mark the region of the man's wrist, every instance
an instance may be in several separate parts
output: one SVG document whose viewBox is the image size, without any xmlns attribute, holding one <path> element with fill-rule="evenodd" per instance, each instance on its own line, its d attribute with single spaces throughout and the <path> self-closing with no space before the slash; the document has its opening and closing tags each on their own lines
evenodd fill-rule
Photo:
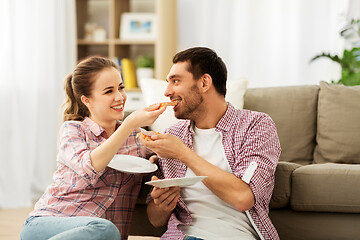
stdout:
<svg viewBox="0 0 360 240">
<path fill-rule="evenodd" d="M 193 158 L 194 152 L 189 148 L 185 145 L 184 144 L 184 149 L 182 151 L 178 151 L 180 152 L 179 160 L 180 160 L 186 165 L 188 165 L 189 161 Z"/>
<path fill-rule="evenodd" d="M 148 208 L 148 213 L 149 219 L 152 225 L 156 227 L 160 227 L 166 225 L 166 224 L 170 218 L 172 211 L 168 212 L 163 210 L 157 205 L 153 202 L 155 201 L 153 200 L 149 203 Z M 151 211 L 152 213 L 152 214 L 150 213 Z M 151 216 L 153 217 L 150 217 Z"/>
</svg>

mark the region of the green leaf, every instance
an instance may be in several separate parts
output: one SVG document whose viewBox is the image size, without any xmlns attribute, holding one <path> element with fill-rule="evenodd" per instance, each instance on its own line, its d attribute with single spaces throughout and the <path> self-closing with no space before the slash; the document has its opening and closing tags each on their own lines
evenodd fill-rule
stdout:
<svg viewBox="0 0 360 240">
<path fill-rule="evenodd" d="M 357 45 L 352 46 L 356 46 L 349 50 L 345 49 L 341 58 L 337 55 L 332 55 L 328 53 L 322 53 L 314 57 L 309 61 L 312 62 L 323 57 L 328 58 L 333 61 L 340 64 L 341 68 L 341 79 L 339 79 L 337 83 L 341 83 L 342 84 L 351 86 L 356 85 L 360 85 L 360 49 Z M 349 25 L 345 26 L 340 33 L 345 39 L 347 34 L 348 35 L 347 31 L 354 32 L 360 37 L 360 19 L 352 19 Z"/>
<path fill-rule="evenodd" d="M 342 77 L 342 78 L 337 82 L 342 84 L 344 85 L 351 86 L 360 85 L 360 72 L 355 74 L 350 74 L 343 76 Z"/>
<path fill-rule="evenodd" d="M 155 57 L 142 55 L 140 56 L 136 59 L 136 66 L 139 68 L 154 68 L 154 58 Z"/>
<path fill-rule="evenodd" d="M 317 55 L 310 60 L 310 62 L 312 62 L 318 59 L 319 58 L 323 57 L 328 58 L 333 61 L 337 62 L 337 63 L 341 64 L 341 62 L 340 58 L 336 55 L 333 56 L 328 53 L 323 53 L 319 55 Z"/>
</svg>

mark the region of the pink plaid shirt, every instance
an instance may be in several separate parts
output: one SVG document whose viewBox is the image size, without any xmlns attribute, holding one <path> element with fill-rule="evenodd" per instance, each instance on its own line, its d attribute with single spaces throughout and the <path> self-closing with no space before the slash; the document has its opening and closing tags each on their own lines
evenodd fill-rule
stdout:
<svg viewBox="0 0 360 240">
<path fill-rule="evenodd" d="M 108 167 L 100 172 L 96 172 L 91 164 L 90 156 L 90 152 L 101 144 L 106 140 L 106 133 L 103 128 L 89 118 L 85 118 L 82 122 L 78 121 L 70 121 L 64 122 L 60 130 L 60 137 L 58 146 L 59 150 L 57 158 L 57 169 L 53 177 L 53 183 L 46 190 L 42 197 L 36 204 L 34 210 L 29 214 L 32 216 L 59 216 L 63 217 L 84 216 L 100 217 L 105 213 L 106 218 L 114 223 L 118 228 L 121 234 L 121 239 L 127 239 L 134 206 L 141 186 L 142 176 L 131 174 L 121 172 Z M 126 154 L 148 158 L 151 152 L 137 140 L 136 135 L 141 129 L 136 129 L 127 139 L 123 146 L 119 148 L 117 154 Z M 118 127 L 121 123 L 122 122 L 118 122 Z"/>
<path fill-rule="evenodd" d="M 228 102 L 228 109 L 216 126 L 216 131 L 221 133 L 223 137 L 223 144 L 227 160 L 234 175 L 246 182 L 248 182 L 255 196 L 255 203 L 253 207 L 246 212 L 253 226 L 258 233 L 261 239 L 279 239 L 277 232 L 268 215 L 269 209 L 269 203 L 271 198 L 274 185 L 274 175 L 281 150 L 276 128 L 274 123 L 270 117 L 264 113 L 246 110 L 237 110 Z M 187 225 L 191 223 L 192 219 L 189 211 L 181 197 L 180 198 L 176 208 L 170 217 L 167 230 L 162 237 L 162 239 L 184 239 L 185 233 L 176 227 L 180 224 Z M 167 178 L 184 177 L 188 167 L 179 160 L 171 159 L 159 159 L 159 166 L 158 177 L 162 179 Z M 194 133 L 190 120 L 181 121 L 165 131 L 179 137 L 189 148 L 193 149 L 192 136 Z M 257 165 L 254 173 L 248 170 L 250 165 Z"/>
</svg>

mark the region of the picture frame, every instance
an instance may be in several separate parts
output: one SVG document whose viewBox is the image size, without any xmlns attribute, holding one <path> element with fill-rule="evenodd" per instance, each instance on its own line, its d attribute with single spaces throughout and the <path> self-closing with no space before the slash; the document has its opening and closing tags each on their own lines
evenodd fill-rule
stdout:
<svg viewBox="0 0 360 240">
<path fill-rule="evenodd" d="M 124 13 L 121 15 L 120 34 L 119 38 L 122 40 L 155 40 L 157 31 L 156 16 L 154 13 Z"/>
</svg>

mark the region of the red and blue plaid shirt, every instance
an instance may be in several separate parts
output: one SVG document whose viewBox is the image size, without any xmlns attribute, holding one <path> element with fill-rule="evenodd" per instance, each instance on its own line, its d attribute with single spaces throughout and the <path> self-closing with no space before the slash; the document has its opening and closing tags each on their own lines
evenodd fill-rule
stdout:
<svg viewBox="0 0 360 240">
<path fill-rule="evenodd" d="M 268 215 L 269 209 L 269 203 L 271 198 L 274 185 L 274 175 L 281 150 L 276 128 L 274 123 L 270 117 L 264 113 L 246 110 L 237 110 L 229 102 L 227 111 L 216 126 L 216 131 L 221 133 L 225 154 L 233 174 L 249 184 L 255 197 L 255 203 L 253 207 L 246 212 L 253 226 L 258 233 L 261 239 L 279 239 L 277 232 Z M 177 205 L 169 220 L 167 230 L 162 237 L 162 239 L 183 239 L 186 234 L 177 228 L 179 224 L 187 225 L 191 223 L 192 219 L 189 211 L 181 197 L 180 198 Z M 162 179 L 167 178 L 184 177 L 188 167 L 180 161 L 175 159 L 159 159 L 159 166 L 158 177 Z M 186 120 L 180 122 L 165 131 L 179 137 L 189 148 L 193 149 L 192 137 L 194 133 L 191 121 Z M 255 164 L 256 168 L 254 172 L 250 170 Z"/>
<path fill-rule="evenodd" d="M 142 179 L 142 175 L 137 175 L 125 173 L 106 167 L 102 172 L 96 172 L 91 163 L 90 156 L 90 152 L 104 142 L 108 137 L 104 129 L 89 118 L 86 118 L 82 121 L 68 121 L 64 122 L 60 130 L 58 147 L 59 149 L 57 159 L 57 169 L 53 177 L 53 183 L 46 190 L 42 197 L 36 204 L 34 210 L 29 214 L 32 216 L 59 216 L 63 217 L 84 216 L 101 217 L 105 212 L 105 217 L 114 223 L 118 228 L 121 234 L 121 239 L 127 239 L 133 211 L 140 188 Z M 151 153 L 148 149 L 137 140 L 136 135 L 141 129 L 135 129 L 119 149 L 117 154 L 125 154 L 148 158 Z M 117 127 L 122 123 L 119 121 Z"/>
</svg>

